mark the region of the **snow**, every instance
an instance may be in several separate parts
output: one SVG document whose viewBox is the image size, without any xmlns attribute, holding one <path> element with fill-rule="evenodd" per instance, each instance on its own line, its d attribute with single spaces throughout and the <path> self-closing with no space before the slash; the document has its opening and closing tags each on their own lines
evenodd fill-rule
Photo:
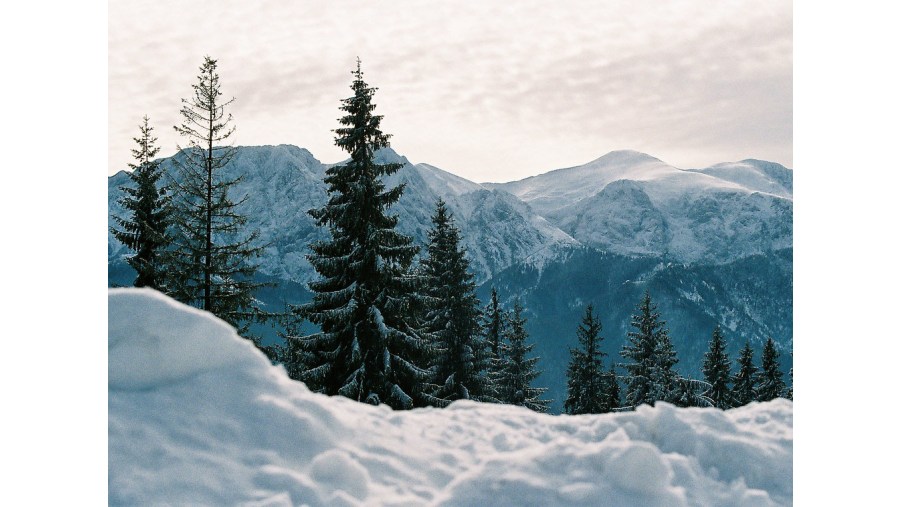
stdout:
<svg viewBox="0 0 900 507">
<path fill-rule="evenodd" d="M 625 255 L 656 255 L 687 263 L 703 262 L 716 263 L 728 262 L 743 257 L 792 247 L 792 171 L 777 164 L 756 160 L 720 164 L 701 170 L 678 169 L 648 155 L 632 151 L 615 151 L 581 166 L 557 170 L 518 181 L 484 186 L 508 191 L 525 201 L 533 210 L 576 240 L 586 245 Z"/>
<path fill-rule="evenodd" d="M 711 409 L 679 409 L 663 403 L 626 413 L 576 416 L 550 416 L 518 407 L 457 401 L 445 409 L 391 410 L 311 393 L 302 383 L 294 382 L 224 322 L 204 312 L 186 307 L 150 289 L 109 289 L 108 487 L 110 505 L 177 504 L 236 505 L 618 505 L 622 506 L 785 505 L 792 504 L 793 404 L 783 399 L 726 411 Z"/>
</svg>

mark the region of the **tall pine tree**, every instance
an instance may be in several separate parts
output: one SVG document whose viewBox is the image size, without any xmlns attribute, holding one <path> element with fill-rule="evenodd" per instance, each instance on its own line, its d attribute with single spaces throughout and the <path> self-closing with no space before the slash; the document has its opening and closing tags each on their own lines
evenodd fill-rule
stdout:
<svg viewBox="0 0 900 507">
<path fill-rule="evenodd" d="M 730 363 L 725 350 L 725 343 L 721 328 L 717 325 L 713 331 L 708 351 L 706 352 L 702 368 L 705 380 L 710 386 L 707 395 L 715 407 L 725 409 L 733 407 L 732 393 L 728 386 L 731 377 L 730 368 Z"/>
<path fill-rule="evenodd" d="M 516 300 L 505 336 L 505 343 L 501 344 L 502 365 L 497 380 L 497 389 L 499 401 L 503 403 L 521 406 L 540 412 L 547 412 L 550 401 L 539 398 L 547 389 L 532 387 L 532 383 L 541 372 L 534 369 L 539 358 L 535 357 L 525 357 L 534 349 L 534 344 L 527 344 L 528 335 L 525 329 L 526 320 L 522 313 L 523 309 L 520 302 Z"/>
<path fill-rule="evenodd" d="M 432 219 L 433 227 L 428 233 L 427 255 L 422 263 L 425 282 L 426 308 L 425 329 L 433 340 L 435 352 L 431 365 L 433 377 L 428 394 L 429 402 L 438 406 L 444 406 L 456 399 L 471 399 L 479 401 L 494 401 L 489 373 L 491 351 L 482 334 L 479 321 L 481 317 L 480 304 L 475 294 L 474 276 L 470 271 L 465 249 L 460 244 L 459 231 L 443 200 L 439 199 Z"/>
<path fill-rule="evenodd" d="M 134 251 L 134 255 L 127 258 L 127 263 L 138 273 L 134 283 L 134 287 L 148 287 L 164 291 L 162 258 L 164 252 L 171 240 L 168 230 L 170 223 L 170 205 L 171 197 L 166 186 L 157 186 L 161 175 L 158 161 L 152 160 L 160 150 L 156 145 L 157 138 L 152 135 L 153 128 L 149 124 L 149 118 L 145 115 L 140 126 L 140 137 L 133 138 L 138 147 L 131 150 L 136 163 L 128 163 L 131 170 L 129 177 L 133 186 L 122 187 L 124 195 L 118 202 L 126 210 L 130 211 L 131 217 L 113 217 L 120 229 L 111 228 L 112 235 L 127 247 Z"/>
<path fill-rule="evenodd" d="M 190 99 L 182 99 L 182 124 L 173 128 L 189 142 L 186 148 L 179 147 L 180 154 L 174 158 L 180 175 L 175 180 L 175 210 L 176 240 L 170 263 L 172 279 L 171 284 L 172 295 L 181 301 L 211 312 L 236 327 L 242 335 L 247 335 L 250 322 L 264 317 L 253 295 L 263 285 L 254 279 L 257 267 L 253 261 L 262 254 L 262 247 L 257 245 L 258 231 L 246 231 L 247 218 L 237 211 L 242 201 L 233 202 L 228 193 L 243 177 L 227 178 L 222 173 L 237 151 L 232 145 L 222 145 L 234 132 L 231 114 L 225 111 L 234 99 L 223 101 L 216 61 L 207 56 L 204 60 Z"/>
<path fill-rule="evenodd" d="M 745 346 L 741 350 L 737 365 L 738 369 L 733 378 L 733 393 L 735 406 L 742 406 L 756 400 L 758 396 L 756 384 L 757 380 L 757 368 L 753 363 L 753 352 L 749 342 L 745 342 Z"/>
<path fill-rule="evenodd" d="M 761 363 L 761 369 L 758 380 L 758 401 L 768 401 L 785 395 L 785 385 L 778 360 L 779 354 L 773 339 L 769 337 L 764 346 Z"/>
<path fill-rule="evenodd" d="M 576 331 L 580 348 L 570 349 L 571 357 L 567 372 L 567 398 L 564 404 L 564 411 L 569 414 L 601 413 L 610 412 L 610 396 L 607 377 L 602 367 L 602 357 L 607 355 L 600 350 L 602 323 L 593 315 L 593 305 L 587 305 L 581 324 Z"/>
<path fill-rule="evenodd" d="M 375 107 L 372 99 L 376 89 L 365 83 L 358 59 L 351 87 L 354 95 L 343 100 L 340 108 L 346 114 L 338 120 L 342 126 L 334 131 L 336 145 L 350 154 L 348 162 L 327 168 L 325 178 L 329 199 L 324 206 L 309 212 L 321 227 L 328 227 L 332 239 L 312 244 L 308 259 L 320 277 L 309 285 L 314 294 L 312 302 L 299 308 L 299 313 L 320 327 L 320 332 L 298 338 L 306 365 L 302 378 L 313 390 L 373 404 L 385 403 L 394 408 L 409 408 L 422 403 L 420 387 L 429 377 L 425 364 L 427 358 L 427 344 L 419 332 L 410 310 L 417 282 L 409 273 L 411 262 L 418 250 L 410 238 L 396 231 L 397 215 L 387 215 L 388 208 L 397 202 L 403 191 L 403 184 L 387 190 L 381 178 L 397 171 L 401 164 L 375 164 L 374 151 L 389 145 L 389 135 L 381 131 L 382 116 L 373 114 Z"/>
<path fill-rule="evenodd" d="M 628 342 L 624 345 L 620 354 L 625 359 L 630 361 L 622 365 L 626 371 L 624 378 L 625 386 L 625 404 L 633 408 L 643 404 L 652 404 L 658 399 L 664 399 L 668 397 L 665 391 L 674 387 L 666 384 L 674 382 L 675 377 L 671 369 L 675 362 L 674 351 L 671 347 L 664 321 L 660 320 L 660 315 L 647 290 L 630 323 L 634 330 L 627 333 Z"/>
</svg>

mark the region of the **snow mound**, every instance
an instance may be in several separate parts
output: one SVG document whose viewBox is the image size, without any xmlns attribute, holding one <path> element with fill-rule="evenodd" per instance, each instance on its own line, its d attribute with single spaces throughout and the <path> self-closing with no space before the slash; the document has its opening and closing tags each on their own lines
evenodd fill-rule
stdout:
<svg viewBox="0 0 900 507">
<path fill-rule="evenodd" d="M 148 289 L 110 289 L 109 294 L 109 501 L 110 505 L 181 504 L 228 505 L 617 505 L 621 506 L 790 505 L 792 501 L 792 403 L 782 399 L 723 412 L 715 409 L 679 409 L 665 403 L 618 415 L 551 416 L 516 407 L 457 401 L 445 409 L 419 409 L 401 412 L 311 393 L 303 384 L 289 380 L 282 368 L 269 365 L 264 357 L 223 322 L 206 313 L 184 306 Z"/>
<path fill-rule="evenodd" d="M 218 369 L 249 359 L 255 349 L 248 341 L 240 337 L 229 324 L 202 311 L 185 306 L 151 289 L 110 289 L 108 304 L 109 319 L 108 336 L 108 379 L 110 389 L 147 389 L 192 377 L 204 371 Z M 261 353 L 255 362 L 266 361 Z"/>
</svg>

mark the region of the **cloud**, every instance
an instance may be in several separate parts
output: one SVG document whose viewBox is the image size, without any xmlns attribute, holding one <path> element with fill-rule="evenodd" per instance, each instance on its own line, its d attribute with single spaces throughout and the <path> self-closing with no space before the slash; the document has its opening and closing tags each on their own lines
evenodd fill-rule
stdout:
<svg viewBox="0 0 900 507">
<path fill-rule="evenodd" d="M 581 164 L 615 148 L 643 150 L 679 166 L 693 167 L 751 156 L 792 164 L 792 15 L 790 2 L 677 2 L 640 9 L 632 2 L 567 2 L 564 6 L 545 2 L 394 2 L 389 5 L 341 1 L 315 4 L 274 2 L 161 3 L 116 2 L 110 5 L 110 172 L 125 166 L 136 125 L 144 112 L 159 120 L 164 154 L 175 150 L 171 125 L 178 121 L 179 98 L 187 95 L 204 53 L 219 59 L 224 92 L 238 98 L 234 105 L 238 144 L 289 143 L 305 146 L 326 162 L 343 158 L 332 144 L 339 102 L 349 94 L 350 73 L 359 55 L 368 81 L 379 88 L 375 100 L 396 148 L 412 160 L 432 163 L 475 180 L 519 178 L 565 165 Z"/>
</svg>

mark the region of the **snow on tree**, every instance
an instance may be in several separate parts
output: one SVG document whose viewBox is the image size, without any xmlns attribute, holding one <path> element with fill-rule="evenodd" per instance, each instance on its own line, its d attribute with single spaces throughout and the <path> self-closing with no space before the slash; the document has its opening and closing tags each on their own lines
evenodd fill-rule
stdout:
<svg viewBox="0 0 900 507">
<path fill-rule="evenodd" d="M 761 371 L 759 372 L 757 392 L 758 391 L 757 401 L 769 401 L 785 395 L 785 385 L 778 360 L 779 354 L 773 339 L 769 337 L 766 342 L 763 349 L 761 365 Z"/>
<path fill-rule="evenodd" d="M 501 344 L 501 351 L 502 363 L 497 380 L 498 399 L 503 403 L 521 406 L 540 412 L 547 412 L 550 401 L 539 398 L 547 389 L 532 387 L 531 383 L 542 373 L 534 369 L 539 357 L 526 357 L 534 349 L 534 344 L 526 344 L 528 335 L 525 329 L 526 318 L 522 315 L 523 309 L 517 298 L 504 335 L 505 342 Z"/>
<path fill-rule="evenodd" d="M 758 369 L 753 363 L 753 351 L 750 346 L 749 342 L 746 342 L 740 353 L 737 366 L 738 370 L 733 377 L 733 397 L 735 406 L 743 406 L 757 399 L 758 395 L 756 386 Z"/>
<path fill-rule="evenodd" d="M 489 345 L 493 358 L 500 358 L 500 347 L 504 330 L 505 314 L 500 305 L 496 288 L 492 287 L 491 292 L 491 298 L 483 313 L 484 322 L 483 326 L 485 338 Z"/>
<path fill-rule="evenodd" d="M 390 136 L 381 131 L 382 116 L 373 114 L 375 106 L 372 99 L 376 89 L 365 83 L 358 59 L 351 87 L 354 95 L 343 100 L 340 108 L 346 114 L 338 120 L 342 127 L 334 130 L 336 145 L 351 155 L 349 161 L 328 168 L 324 180 L 328 188 L 328 201 L 323 207 L 308 211 L 319 226 L 328 228 L 332 239 L 313 243 L 308 259 L 320 277 L 308 285 L 314 294 L 311 302 L 298 308 L 298 313 L 320 327 L 320 332 L 297 338 L 307 367 L 301 377 L 312 390 L 374 404 L 384 403 L 397 409 L 423 405 L 419 388 L 427 379 L 427 346 L 410 311 L 418 282 L 410 273 L 410 265 L 418 250 L 410 238 L 396 231 L 398 217 L 386 211 L 399 200 L 404 188 L 403 184 L 387 190 L 381 178 L 397 171 L 401 164 L 375 164 L 374 151 L 388 146 Z"/>
<path fill-rule="evenodd" d="M 173 128 L 189 142 L 174 159 L 180 176 L 174 180 L 175 196 L 174 203 L 175 242 L 168 264 L 170 268 L 172 295 L 184 303 L 197 306 L 214 314 L 238 328 L 240 335 L 247 336 L 250 321 L 262 319 L 265 315 L 259 309 L 253 293 L 265 284 L 253 280 L 257 267 L 252 261 L 262 255 L 262 246 L 256 245 L 258 231 L 246 231 L 247 218 L 237 212 L 242 201 L 233 201 L 228 193 L 242 178 L 224 178 L 221 173 L 233 158 L 237 148 L 231 145 L 222 145 L 234 132 L 231 114 L 225 110 L 235 99 L 223 100 L 216 61 L 207 56 L 204 60 L 190 99 L 182 99 L 182 124 Z"/>
<path fill-rule="evenodd" d="M 478 401 L 494 401 L 491 382 L 488 376 L 492 355 L 488 344 L 482 335 L 479 321 L 481 317 L 480 304 L 475 294 L 474 276 L 470 270 L 465 248 L 461 246 L 459 231 L 443 200 L 439 199 L 432 219 L 433 227 L 428 233 L 427 255 L 422 262 L 425 283 L 426 309 L 424 328 L 433 342 L 434 353 L 431 360 L 432 378 L 426 396 L 429 402 L 438 406 L 445 406 L 456 399 L 472 399 Z"/>
<path fill-rule="evenodd" d="M 127 263 L 138 273 L 134 283 L 134 287 L 147 287 L 165 291 L 163 279 L 164 271 L 162 260 L 164 251 L 171 241 L 168 231 L 170 223 L 170 206 L 171 198 L 168 187 L 158 184 L 161 174 L 158 161 L 153 160 L 160 148 L 156 146 L 157 138 L 152 135 L 153 128 L 149 124 L 149 118 L 145 115 L 140 126 L 140 137 L 133 138 L 138 147 L 131 150 L 136 163 L 128 163 L 132 171 L 128 175 L 133 186 L 122 186 L 123 195 L 118 202 L 124 209 L 130 211 L 130 217 L 113 217 L 119 228 L 110 228 L 114 237 L 136 253 L 127 258 Z"/>
<path fill-rule="evenodd" d="M 501 306 L 499 302 L 499 297 L 496 288 L 492 287 L 491 292 L 491 299 L 483 311 L 483 318 L 482 327 L 484 331 L 484 337 L 486 342 L 490 348 L 491 357 L 489 365 L 489 377 L 495 386 L 494 392 L 496 396 L 496 384 L 503 366 L 502 347 L 503 339 L 508 321 L 508 317 L 507 313 Z"/>
<path fill-rule="evenodd" d="M 610 395 L 607 383 L 609 379 L 603 370 L 602 357 L 607 355 L 600 350 L 602 323 L 593 315 L 593 305 L 587 305 L 581 322 L 576 331 L 579 343 L 579 348 L 570 349 L 571 358 L 567 370 L 567 397 L 564 404 L 564 411 L 569 414 L 605 413 L 610 411 Z"/>
<path fill-rule="evenodd" d="M 650 395 L 653 402 L 660 400 L 672 403 L 677 402 L 680 377 L 674 369 L 674 365 L 678 363 L 677 355 L 666 328 L 662 326 L 657 337 L 651 370 L 651 382 Z"/>
<path fill-rule="evenodd" d="M 710 388 L 707 394 L 715 407 L 725 409 L 733 407 L 732 393 L 728 386 L 731 377 L 730 368 L 730 363 L 725 350 L 725 342 L 721 329 L 718 325 L 714 328 L 708 351 L 705 354 L 702 369 L 706 383 L 710 383 Z"/>
<path fill-rule="evenodd" d="M 643 404 L 652 404 L 658 399 L 666 399 L 668 390 L 673 389 L 675 377 L 671 369 L 676 360 L 665 326 L 656 307 L 647 291 L 632 318 L 631 325 L 635 330 L 627 333 L 628 342 L 624 345 L 620 354 L 625 359 L 630 361 L 622 365 L 626 371 L 624 378 L 625 388 L 625 405 L 635 407 Z"/>
</svg>

